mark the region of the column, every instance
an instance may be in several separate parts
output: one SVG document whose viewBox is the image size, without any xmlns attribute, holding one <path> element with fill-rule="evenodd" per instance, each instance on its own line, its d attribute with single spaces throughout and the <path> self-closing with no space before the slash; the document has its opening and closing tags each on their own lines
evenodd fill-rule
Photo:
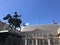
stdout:
<svg viewBox="0 0 60 45">
<path fill-rule="evenodd" d="M 21 42 L 20 41 L 21 39 L 19 37 L 19 45 L 20 45 Z"/>
<path fill-rule="evenodd" d="M 17 40 L 17 45 L 19 45 L 19 38 L 17 37 L 16 36 Z"/>
<path fill-rule="evenodd" d="M 13 36 L 11 36 L 11 45 L 13 45 Z"/>
<path fill-rule="evenodd" d="M 27 45 L 27 39 L 25 39 L 25 45 Z"/>
<path fill-rule="evenodd" d="M 5 44 L 5 45 L 9 45 L 7 44 L 8 40 L 8 37 L 6 37 Z"/>
<path fill-rule="evenodd" d="M 36 39 L 36 45 L 38 45 L 38 39 Z"/>
<path fill-rule="evenodd" d="M 60 37 L 59 39 L 58 42 L 59 40 L 59 45 L 60 45 Z"/>
<path fill-rule="evenodd" d="M 51 45 L 55 45 L 55 40 L 53 38 L 53 44 Z"/>
<path fill-rule="evenodd" d="M 52 45 L 50 43 L 50 39 L 47 39 L 48 45 Z"/>
<path fill-rule="evenodd" d="M 44 38 L 42 41 L 43 45 L 45 45 L 44 42 Z"/>
<path fill-rule="evenodd" d="M 32 40 L 32 45 L 34 45 L 34 40 Z"/>
</svg>

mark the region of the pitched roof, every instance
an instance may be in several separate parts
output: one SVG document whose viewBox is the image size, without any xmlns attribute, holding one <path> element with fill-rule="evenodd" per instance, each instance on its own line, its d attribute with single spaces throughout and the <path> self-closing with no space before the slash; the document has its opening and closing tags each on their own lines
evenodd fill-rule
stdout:
<svg viewBox="0 0 60 45">
<path fill-rule="evenodd" d="M 37 29 L 43 30 L 44 31 L 53 33 L 57 33 L 57 29 L 60 28 L 60 25 L 58 24 L 40 24 L 38 25 L 32 25 L 28 26 L 30 25 L 26 26 L 22 26 L 22 30 L 23 32 L 26 31 L 33 31 Z"/>
</svg>

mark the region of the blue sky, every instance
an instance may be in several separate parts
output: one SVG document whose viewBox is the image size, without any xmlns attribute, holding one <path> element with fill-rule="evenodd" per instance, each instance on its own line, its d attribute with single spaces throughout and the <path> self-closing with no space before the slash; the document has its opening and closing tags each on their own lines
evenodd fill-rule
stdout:
<svg viewBox="0 0 60 45">
<path fill-rule="evenodd" d="M 8 13 L 12 15 L 12 17 L 14 13 L 16 10 L 19 15 L 21 14 L 22 16 L 21 15 L 22 24 L 25 23 L 29 23 L 30 25 L 35 24 L 48 24 L 52 22 L 52 20 L 54 20 L 58 23 L 60 23 L 60 0 L 0 0 L 0 20 L 4 21 L 2 18 L 8 14 Z"/>
</svg>

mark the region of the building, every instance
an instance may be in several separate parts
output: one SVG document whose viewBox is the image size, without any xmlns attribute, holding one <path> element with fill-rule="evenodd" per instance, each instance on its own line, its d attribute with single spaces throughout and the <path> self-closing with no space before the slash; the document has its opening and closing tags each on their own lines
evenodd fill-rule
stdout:
<svg viewBox="0 0 60 45">
<path fill-rule="evenodd" d="M 56 36 L 58 35 L 58 32 L 60 33 L 58 30 L 60 30 L 60 25 L 59 24 L 38 24 L 38 25 L 27 25 L 27 26 L 22 26 L 22 32 L 21 35 L 23 35 L 25 38 L 27 38 L 24 43 L 25 43 L 25 45 L 48 45 L 49 44 L 49 45 L 60 45 L 59 41 L 60 42 L 57 38 L 60 38 Z M 33 38 L 34 39 L 34 43 L 32 43 Z M 49 42 L 51 43 L 49 44 Z M 49 41 L 50 38 L 50 41 Z M 39 42 L 37 43 L 37 42 Z M 46 38 L 46 39 L 45 39 Z M 36 39 L 37 39 L 37 40 Z M 24 45 L 24 44 L 23 45 Z"/>
<path fill-rule="evenodd" d="M 15 31 L 13 30 L 9 30 L 8 28 L 8 24 L 4 23 L 5 22 L 0 21 L 0 45 L 20 45 L 20 41 L 22 37 L 20 33 L 22 33 L 16 30 Z"/>
<path fill-rule="evenodd" d="M 0 21 L 0 30 L 4 30 L 7 29 L 8 25 L 9 24 L 3 23 L 5 22 Z"/>
<path fill-rule="evenodd" d="M 6 37 L 5 39 L 4 38 L 0 38 L 0 39 L 4 39 L 4 41 L 1 41 L 1 40 L 0 41 L 1 42 L 0 45 L 3 44 L 3 45 L 9 45 L 10 44 L 10 45 L 60 45 L 59 41 L 60 42 L 60 40 L 59 37 L 56 36 L 60 33 L 59 30 L 60 30 L 60 25 L 59 24 L 56 24 L 54 23 L 54 24 L 38 24 L 38 25 L 24 25 L 24 26 L 21 26 L 21 32 L 17 30 L 16 31 L 13 31 L 13 30 L 6 30 L 7 29 L 8 25 L 5 24 L 5 23 L 3 23 L 4 26 L 1 25 L 2 27 L 0 32 L 2 32 L 2 33 L 0 33 L 0 35 L 1 37 L 4 37 L 4 36 Z M 8 33 L 6 34 L 6 32 Z M 7 36 L 5 36 L 5 35 L 7 35 Z M 4 35 L 2 36 L 2 35 Z M 7 34 L 8 34 L 8 35 Z M 21 37 L 22 37 L 22 38 Z M 6 40 L 7 39 L 7 40 Z M 4 43 L 4 44 L 3 43 Z"/>
<path fill-rule="evenodd" d="M 0 31 L 0 45 L 20 45 L 20 41 L 22 37 L 20 34 L 20 32 L 11 30 L 2 30 L 4 31 Z"/>
</svg>

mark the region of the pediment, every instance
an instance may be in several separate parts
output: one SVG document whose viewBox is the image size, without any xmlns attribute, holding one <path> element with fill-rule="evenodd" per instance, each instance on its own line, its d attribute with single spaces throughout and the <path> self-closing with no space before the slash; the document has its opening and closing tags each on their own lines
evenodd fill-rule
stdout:
<svg viewBox="0 0 60 45">
<path fill-rule="evenodd" d="M 36 29 L 32 32 L 44 32 L 44 31 L 40 29 Z"/>
</svg>

